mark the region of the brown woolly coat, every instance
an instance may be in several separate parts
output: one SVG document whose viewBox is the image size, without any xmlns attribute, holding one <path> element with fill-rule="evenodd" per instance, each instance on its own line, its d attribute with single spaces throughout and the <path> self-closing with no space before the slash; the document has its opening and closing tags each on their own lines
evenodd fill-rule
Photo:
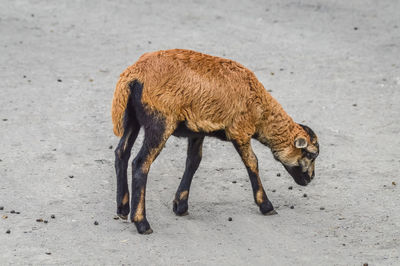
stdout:
<svg viewBox="0 0 400 266">
<path fill-rule="evenodd" d="M 138 80 L 143 84 L 142 101 L 145 106 L 160 113 L 168 120 L 170 125 L 175 125 L 179 122 L 186 121 L 186 126 L 194 132 L 210 132 L 218 130 L 224 130 L 228 138 L 246 141 L 254 135 L 257 135 L 260 141 L 276 150 L 291 144 L 295 137 L 300 134 L 307 136 L 301 129 L 286 113 L 281 106 L 265 89 L 252 72 L 237 62 L 188 50 L 175 49 L 148 53 L 141 56 L 137 62 L 125 70 L 121 75 L 116 87 L 112 104 L 112 118 L 115 136 L 122 136 L 124 131 L 123 124 L 123 117 L 130 92 L 129 85 L 131 81 Z"/>
</svg>

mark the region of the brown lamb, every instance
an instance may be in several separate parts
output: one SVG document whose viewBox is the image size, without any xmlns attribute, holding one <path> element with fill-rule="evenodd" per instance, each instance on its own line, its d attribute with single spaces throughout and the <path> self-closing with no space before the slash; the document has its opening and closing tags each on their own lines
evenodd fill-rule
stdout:
<svg viewBox="0 0 400 266">
<path fill-rule="evenodd" d="M 258 163 L 250 142 L 253 137 L 270 148 L 275 159 L 280 161 L 298 184 L 306 185 L 314 178 L 314 162 L 320 151 L 316 136 L 312 130 L 306 126 L 295 123 L 278 102 L 270 95 L 252 72 L 237 62 L 188 50 L 176 49 L 147 53 L 141 56 L 138 61 L 122 73 L 116 87 L 112 104 L 112 118 L 115 136 L 122 137 L 116 151 L 117 193 L 117 214 L 125 220 L 130 211 L 131 218 L 140 233 L 151 233 L 152 231 L 145 215 L 145 191 L 148 172 L 151 164 L 160 152 L 168 138 L 172 135 L 189 138 L 188 155 L 185 172 L 173 202 L 173 210 L 178 215 L 187 215 L 189 190 L 192 178 L 199 165 L 202 155 L 201 148 L 205 136 L 213 136 L 233 143 L 240 155 L 248 171 L 253 190 L 255 201 L 263 214 L 272 214 L 276 213 L 262 186 L 258 171 Z M 133 173 L 131 211 L 129 206 L 129 190 L 127 186 L 127 166 L 132 146 L 141 127 L 144 127 L 145 135 L 143 146 L 133 162 Z"/>
</svg>

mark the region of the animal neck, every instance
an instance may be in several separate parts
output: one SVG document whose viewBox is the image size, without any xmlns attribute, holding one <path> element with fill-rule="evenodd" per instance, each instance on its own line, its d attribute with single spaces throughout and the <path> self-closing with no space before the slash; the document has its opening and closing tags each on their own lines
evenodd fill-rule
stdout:
<svg viewBox="0 0 400 266">
<path fill-rule="evenodd" d="M 270 147 L 272 151 L 279 151 L 289 146 L 293 143 L 294 139 L 294 134 L 296 130 L 297 125 L 288 114 L 284 111 L 282 107 L 271 95 L 267 94 L 266 97 L 266 101 L 264 105 L 264 111 L 260 122 L 258 126 L 257 133 L 257 139 L 262 143 Z"/>
</svg>

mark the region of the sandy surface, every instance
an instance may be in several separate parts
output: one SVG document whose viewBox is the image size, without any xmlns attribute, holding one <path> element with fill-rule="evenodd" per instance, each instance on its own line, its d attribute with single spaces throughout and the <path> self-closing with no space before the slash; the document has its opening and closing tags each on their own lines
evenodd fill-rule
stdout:
<svg viewBox="0 0 400 266">
<path fill-rule="evenodd" d="M 96 264 L 217 265 L 363 265 L 398 265 L 400 253 L 400 178 L 398 174 L 400 163 L 400 1 L 394 1 L 243 1 L 187 1 L 183 4 L 176 1 L 94 1 L 84 4 L 71 1 L 2 1 L 0 5 L 0 185 L 0 216 L 9 216 L 0 220 L 0 264 Z M 144 52 L 170 48 L 188 48 L 237 60 L 252 70 L 295 120 L 310 125 L 319 136 L 321 153 L 317 162 L 316 177 L 308 187 L 299 187 L 273 158 L 267 148 L 254 141 L 255 151 L 258 155 L 264 187 L 280 215 L 263 217 L 254 203 L 246 171 L 232 144 L 209 138 L 204 142 L 204 158 L 193 182 L 188 216 L 176 217 L 172 211 L 172 200 L 184 168 L 187 140 L 171 138 L 150 171 L 147 194 L 147 216 L 155 232 L 148 236 L 139 235 L 133 224 L 113 219 L 116 208 L 113 146 L 119 141 L 112 133 L 110 105 L 114 87 L 120 73 Z M 137 152 L 143 139 L 141 134 L 132 151 Z M 35 222 L 38 218 L 46 219 L 49 223 Z"/>
</svg>

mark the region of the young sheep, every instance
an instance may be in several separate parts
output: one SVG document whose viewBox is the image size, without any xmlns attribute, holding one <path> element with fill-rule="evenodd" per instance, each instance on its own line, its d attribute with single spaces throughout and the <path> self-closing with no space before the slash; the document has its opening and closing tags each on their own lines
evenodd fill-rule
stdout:
<svg viewBox="0 0 400 266">
<path fill-rule="evenodd" d="M 147 176 L 151 165 L 170 136 L 188 137 L 188 145 L 186 167 L 173 202 L 173 210 L 177 216 L 187 214 L 189 192 L 192 178 L 200 163 L 202 156 L 202 145 L 205 136 L 213 136 L 226 141 L 231 141 L 241 157 L 247 169 L 253 190 L 254 199 L 263 214 L 270 215 L 276 213 L 263 188 L 259 175 L 257 158 L 252 149 L 250 141 L 253 137 L 270 148 L 275 159 L 281 162 L 297 184 L 305 186 L 314 178 L 314 164 L 319 152 L 319 147 L 316 136 L 312 130 L 306 126 L 295 123 L 286 113 L 281 106 L 265 89 L 252 72 L 237 62 L 188 50 L 174 49 L 143 54 L 135 64 L 127 68 L 121 75 L 116 87 L 112 104 L 112 118 L 115 136 L 122 137 L 115 151 L 115 164 L 117 179 L 117 214 L 124 220 L 131 211 L 131 221 L 135 223 L 139 234 L 151 234 L 152 230 L 146 218 L 145 199 Z M 129 206 L 129 192 L 127 178 L 127 167 L 132 147 L 141 127 L 145 128 L 143 146 L 132 163 L 132 189 L 131 210 Z"/>
</svg>

